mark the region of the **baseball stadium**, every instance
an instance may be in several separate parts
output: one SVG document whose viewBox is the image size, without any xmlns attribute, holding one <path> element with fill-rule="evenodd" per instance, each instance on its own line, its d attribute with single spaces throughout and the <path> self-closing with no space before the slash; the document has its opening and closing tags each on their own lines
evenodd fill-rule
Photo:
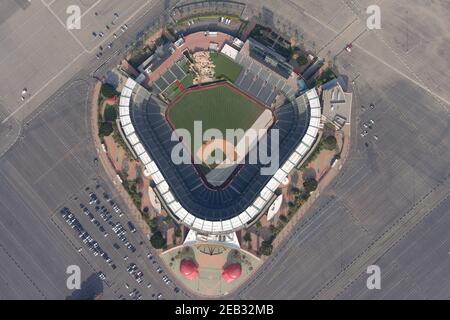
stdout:
<svg viewBox="0 0 450 320">
<path fill-rule="evenodd" d="M 320 125 L 321 107 L 315 88 L 301 93 L 298 86 L 298 76 L 271 50 L 251 39 L 244 42 L 225 33 L 202 31 L 187 35 L 173 43 L 167 44 L 167 54 L 151 57 L 139 67 L 140 76 L 128 78 L 121 92 L 119 111 L 121 128 L 130 149 L 146 168 L 145 174 L 151 178 L 154 190 L 164 207 L 176 221 L 197 232 L 217 235 L 231 233 L 255 223 L 267 210 L 277 197 L 277 190 L 293 169 L 301 163 L 316 141 Z M 264 147 L 269 150 L 276 144 L 277 166 L 272 174 L 261 174 L 261 169 L 271 165 L 266 163 L 248 161 L 251 149 Z M 180 128 L 194 137 L 198 132 L 203 136 L 210 129 L 215 129 L 217 134 L 207 137 L 199 146 L 178 134 Z M 248 140 L 251 129 L 264 130 L 264 140 L 259 136 L 251 140 L 250 147 L 242 149 L 238 145 Z M 180 163 L 173 162 L 173 150 L 185 151 L 191 161 Z M 229 129 L 243 131 L 243 137 L 230 139 L 226 134 Z M 210 157 L 220 161 L 211 164 Z M 272 138 L 275 131 L 278 135 L 276 141 Z M 197 128 L 195 123 L 201 123 L 200 132 Z"/>
</svg>

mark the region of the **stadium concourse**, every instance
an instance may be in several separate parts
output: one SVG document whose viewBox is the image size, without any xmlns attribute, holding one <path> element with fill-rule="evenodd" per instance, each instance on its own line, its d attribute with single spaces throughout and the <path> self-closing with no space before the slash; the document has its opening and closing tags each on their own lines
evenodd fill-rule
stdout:
<svg viewBox="0 0 450 320">
<path fill-rule="evenodd" d="M 316 90 L 312 89 L 296 98 L 286 79 L 277 75 L 273 70 L 256 61 L 253 64 L 259 68 L 251 71 L 243 67 L 242 74 L 253 72 L 267 74 L 277 80 L 276 84 L 285 90 L 276 94 L 284 94 L 285 103 L 274 110 L 276 121 L 268 132 L 267 146 L 271 145 L 271 130 L 279 130 L 279 167 L 273 175 L 261 175 L 262 164 L 241 164 L 228 183 L 220 188 L 212 188 L 206 184 L 193 164 L 174 164 L 171 158 L 173 147 L 180 142 L 171 140 L 173 130 L 163 115 L 168 103 L 162 101 L 156 94 L 149 91 L 132 78 L 128 78 L 121 92 L 119 111 L 121 127 L 130 147 L 146 168 L 146 173 L 153 181 L 155 191 L 169 213 L 180 223 L 197 232 L 216 235 L 234 232 L 252 224 L 266 211 L 275 199 L 277 190 L 294 168 L 298 166 L 313 145 L 318 135 L 321 118 L 321 106 Z M 179 60 L 171 59 L 172 66 L 163 62 L 161 68 L 170 68 Z M 248 93 L 257 99 L 261 90 L 256 91 L 249 90 Z M 201 33 L 204 38 L 208 38 L 208 33 Z"/>
</svg>

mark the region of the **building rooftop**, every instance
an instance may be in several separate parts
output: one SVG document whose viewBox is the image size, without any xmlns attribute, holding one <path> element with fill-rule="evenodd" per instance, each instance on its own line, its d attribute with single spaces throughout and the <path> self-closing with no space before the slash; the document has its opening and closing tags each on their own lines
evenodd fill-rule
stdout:
<svg viewBox="0 0 450 320">
<path fill-rule="evenodd" d="M 339 127 L 341 127 L 346 123 L 350 122 L 351 113 L 352 97 L 352 93 L 346 92 L 347 86 L 345 79 L 341 76 L 328 82 L 322 85 L 323 115 L 327 120 L 332 122 Z"/>
</svg>

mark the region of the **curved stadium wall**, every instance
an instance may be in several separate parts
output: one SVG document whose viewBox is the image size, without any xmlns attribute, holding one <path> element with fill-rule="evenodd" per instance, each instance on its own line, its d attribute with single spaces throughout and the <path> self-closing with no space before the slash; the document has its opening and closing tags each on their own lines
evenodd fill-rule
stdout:
<svg viewBox="0 0 450 320">
<path fill-rule="evenodd" d="M 129 77 L 122 91 L 120 101 L 119 112 L 122 129 L 128 141 L 153 181 L 165 205 L 176 220 L 199 232 L 217 234 L 233 232 L 243 228 L 255 221 L 260 215 L 264 213 L 274 196 L 276 191 L 290 173 L 302 160 L 313 145 L 318 135 L 321 113 L 319 98 L 315 89 L 311 89 L 303 95 L 291 102 L 293 107 L 297 107 L 297 103 L 305 102 L 307 109 L 307 124 L 296 142 L 289 147 L 285 147 L 280 158 L 282 164 L 273 176 L 265 176 L 257 179 L 252 188 L 248 190 L 246 196 L 239 197 L 238 203 L 226 208 L 219 208 L 196 201 L 191 197 L 196 191 L 186 190 L 192 194 L 188 195 L 185 190 L 182 190 L 183 184 L 175 175 L 167 173 L 168 167 L 167 158 L 164 163 L 157 156 L 152 157 L 148 154 L 153 152 L 150 144 L 142 139 L 142 133 L 136 131 L 133 121 L 133 109 L 132 94 L 138 84 Z M 176 166 L 172 162 L 172 167 Z"/>
</svg>

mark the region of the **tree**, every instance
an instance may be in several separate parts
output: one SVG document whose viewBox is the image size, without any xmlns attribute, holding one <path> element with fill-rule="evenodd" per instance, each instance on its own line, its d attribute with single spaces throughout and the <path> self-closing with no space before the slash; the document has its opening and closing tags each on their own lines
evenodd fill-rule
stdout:
<svg viewBox="0 0 450 320">
<path fill-rule="evenodd" d="M 149 222 L 149 226 L 151 230 L 152 233 L 155 233 L 158 229 L 158 224 L 156 216 L 155 218 L 151 219 Z"/>
<path fill-rule="evenodd" d="M 309 62 L 308 61 L 305 55 L 301 54 L 297 59 L 297 61 L 300 66 L 305 65 Z"/>
<path fill-rule="evenodd" d="M 327 150 L 335 150 L 337 145 L 337 142 L 335 137 L 331 135 L 323 139 L 323 147 Z"/>
<path fill-rule="evenodd" d="M 271 243 L 268 241 L 263 241 L 260 248 L 260 252 L 262 255 L 269 256 L 272 252 L 273 247 Z"/>
<path fill-rule="evenodd" d="M 298 195 L 301 191 L 300 189 L 296 187 L 292 187 L 291 189 L 291 193 L 295 194 L 293 195 Z"/>
<path fill-rule="evenodd" d="M 103 120 L 106 122 L 112 122 L 116 120 L 117 116 L 117 111 L 115 106 L 109 105 L 107 106 L 106 106 L 104 111 Z"/>
<path fill-rule="evenodd" d="M 309 193 L 310 193 L 316 190 L 317 188 L 318 182 L 313 178 L 308 178 L 310 179 L 305 180 L 303 184 L 304 187 L 306 192 Z"/>
<path fill-rule="evenodd" d="M 172 222 L 172 218 L 168 213 L 163 219 L 163 220 L 166 224 L 170 224 Z"/>
<path fill-rule="evenodd" d="M 151 236 L 150 241 L 152 245 L 155 249 L 161 249 L 165 247 L 166 243 L 166 242 L 162 235 L 160 231 L 157 231 Z"/>
<path fill-rule="evenodd" d="M 113 87 L 109 84 L 102 84 L 101 91 L 102 96 L 106 98 L 110 98 L 114 96 L 118 96 L 118 92 L 116 91 L 114 87 Z"/>
<path fill-rule="evenodd" d="M 250 242 L 251 240 L 251 236 L 249 232 L 246 232 L 243 238 L 244 241 L 246 242 Z"/>
<path fill-rule="evenodd" d="M 100 138 L 111 135 L 113 132 L 113 127 L 111 123 L 107 122 L 102 122 L 99 127 L 99 134 Z"/>
</svg>

